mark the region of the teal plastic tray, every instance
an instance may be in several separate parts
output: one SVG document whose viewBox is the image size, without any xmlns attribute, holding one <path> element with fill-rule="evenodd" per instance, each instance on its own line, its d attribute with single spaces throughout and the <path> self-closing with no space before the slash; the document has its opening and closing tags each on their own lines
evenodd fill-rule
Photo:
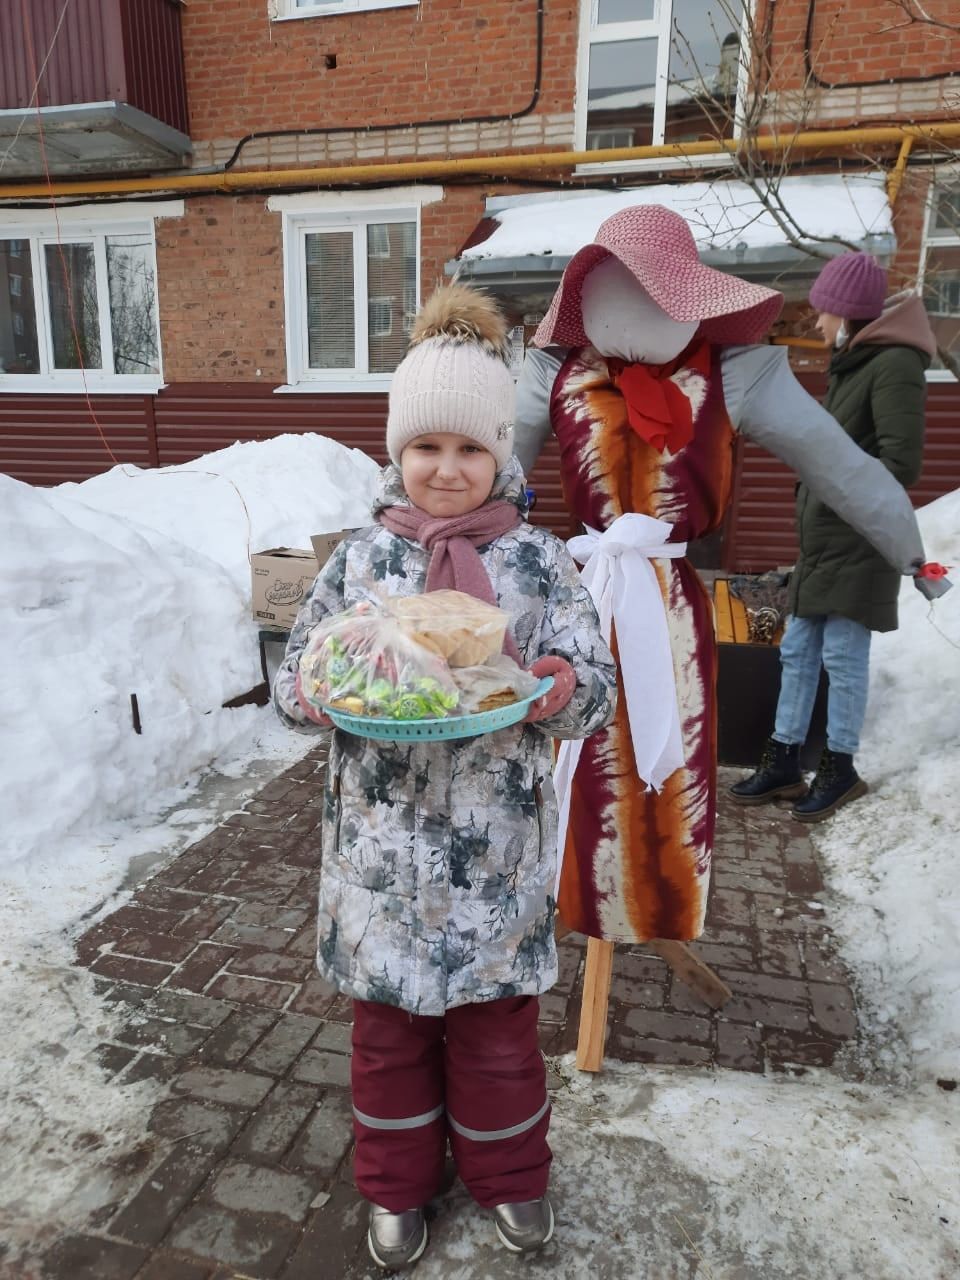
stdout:
<svg viewBox="0 0 960 1280">
<path fill-rule="evenodd" d="M 462 716 L 415 720 L 391 720 L 354 716 L 329 707 L 323 709 L 337 728 L 357 736 L 389 740 L 415 740 L 424 741 L 449 740 L 477 736 L 493 732 L 516 723 L 524 718 L 531 702 L 545 695 L 553 686 L 553 677 L 548 676 L 540 680 L 536 690 L 530 697 L 494 710 Z"/>
</svg>

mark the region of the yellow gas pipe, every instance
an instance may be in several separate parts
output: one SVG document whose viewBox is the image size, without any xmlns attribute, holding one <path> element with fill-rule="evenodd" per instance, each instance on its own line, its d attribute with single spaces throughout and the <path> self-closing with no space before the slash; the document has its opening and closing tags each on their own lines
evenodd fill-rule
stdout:
<svg viewBox="0 0 960 1280">
<path fill-rule="evenodd" d="M 891 208 L 895 206 L 901 190 L 906 168 L 907 162 L 915 140 L 912 135 L 908 135 L 902 140 L 896 163 L 888 176 L 887 189 L 888 200 Z"/>
<path fill-rule="evenodd" d="M 340 186 L 354 184 L 387 184 L 475 174 L 482 178 L 508 178 L 512 175 L 597 163 L 601 154 L 605 163 L 734 154 L 744 148 L 740 140 L 728 139 L 591 151 L 528 152 L 455 159 L 443 159 L 319 167 L 198 174 L 45 183 L 36 182 L 0 184 L 0 200 L 140 194 L 152 192 L 241 192 L 246 189 Z M 785 150 L 833 150 L 840 148 L 899 144 L 901 149 L 897 164 L 902 173 L 910 147 L 919 142 L 949 143 L 960 138 L 960 122 L 923 125 L 884 126 L 761 135 L 750 142 L 749 151 L 769 153 Z"/>
</svg>

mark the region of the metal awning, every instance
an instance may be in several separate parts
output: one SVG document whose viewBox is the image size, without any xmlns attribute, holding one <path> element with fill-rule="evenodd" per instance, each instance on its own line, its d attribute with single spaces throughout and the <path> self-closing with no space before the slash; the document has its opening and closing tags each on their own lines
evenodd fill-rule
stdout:
<svg viewBox="0 0 960 1280">
<path fill-rule="evenodd" d="M 181 167 L 193 149 L 189 136 L 132 105 L 117 100 L 40 108 L 39 119 L 36 108 L 0 110 L 0 155 L 3 159 L 3 180 L 44 174 L 44 152 L 51 175 L 77 176 Z M 42 149 L 39 129 L 43 130 Z"/>
<path fill-rule="evenodd" d="M 485 218 L 458 257 L 447 263 L 445 272 L 476 281 L 519 302 L 530 312 L 545 310 L 567 262 L 579 248 L 593 240 L 600 223 L 620 209 L 641 204 L 663 204 L 681 214 L 691 226 L 702 260 L 712 266 L 780 289 L 788 298 L 803 298 L 824 260 L 807 252 L 806 245 L 820 253 L 841 254 L 850 245 L 888 261 L 897 246 L 883 176 L 819 175 L 783 178 L 778 184 L 777 197 L 801 233 L 795 244 L 749 185 L 736 180 L 652 185 L 618 192 L 578 191 L 490 198 L 487 202 Z"/>
</svg>

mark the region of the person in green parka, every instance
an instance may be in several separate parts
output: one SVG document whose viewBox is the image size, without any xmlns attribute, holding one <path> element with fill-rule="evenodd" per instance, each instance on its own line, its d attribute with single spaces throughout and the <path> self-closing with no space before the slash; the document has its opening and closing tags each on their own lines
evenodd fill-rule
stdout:
<svg viewBox="0 0 960 1280">
<path fill-rule="evenodd" d="M 896 630 L 900 573 L 801 482 L 796 493 L 800 554 L 790 579 L 789 616 L 781 647 L 781 684 L 774 731 L 764 748 L 758 770 L 729 789 L 733 799 L 744 804 L 757 804 L 780 797 L 797 799 L 791 813 L 805 822 L 820 821 L 868 790 L 853 764 L 866 709 L 871 632 Z M 827 262 L 808 295 L 818 314 L 817 328 L 833 349 L 825 407 L 860 447 L 880 460 L 905 488 L 916 483 L 921 469 L 926 389 L 925 372 L 937 348 L 920 296 L 908 291 L 885 300 L 888 275 L 871 255 L 852 251 Z M 822 665 L 828 675 L 827 744 L 809 791 L 802 778 L 799 756 L 809 728 Z"/>
</svg>

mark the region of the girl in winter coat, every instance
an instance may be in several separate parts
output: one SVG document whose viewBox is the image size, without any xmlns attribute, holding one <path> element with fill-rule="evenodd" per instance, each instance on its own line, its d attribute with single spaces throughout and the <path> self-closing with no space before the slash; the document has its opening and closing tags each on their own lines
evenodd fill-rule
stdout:
<svg viewBox="0 0 960 1280">
<path fill-rule="evenodd" d="M 806 822 L 820 821 L 868 790 L 853 764 L 866 709 L 871 632 L 896 630 L 900 573 L 868 542 L 801 483 L 796 494 L 800 555 L 790 579 L 790 615 L 780 650 L 782 674 L 774 731 L 756 773 L 731 787 L 732 797 L 745 805 L 779 797 L 798 797 L 792 815 Z M 937 347 L 920 297 L 910 292 L 893 296 L 885 303 L 887 274 L 869 254 L 851 252 L 828 261 L 810 291 L 810 302 L 818 312 L 817 328 L 833 348 L 825 406 L 855 442 L 882 463 L 904 487 L 912 486 L 920 475 L 924 428 L 925 372 Z M 799 753 L 808 731 L 822 665 L 828 676 L 827 745 L 808 793 L 802 780 Z"/>
<path fill-rule="evenodd" d="M 547 1190 L 549 1104 L 537 1035 L 538 995 L 555 983 L 554 904 L 557 841 L 551 738 L 585 738 L 609 723 L 615 710 L 616 672 L 591 600 L 563 543 L 524 520 L 526 483 L 513 454 L 513 383 L 506 364 L 506 324 L 491 300 L 463 285 L 453 285 L 436 293 L 418 317 L 409 351 L 392 380 L 387 431 L 389 457 L 373 510 L 377 523 L 346 538 L 319 576 L 296 620 L 274 690 L 280 718 L 291 728 L 319 732 L 330 725 L 297 700 L 298 659 L 316 623 L 359 602 L 453 586 L 501 607 L 511 618 L 505 649 L 536 675 L 553 675 L 554 686 L 521 724 L 485 736 L 442 742 L 387 742 L 334 732 L 326 778 L 322 839 L 318 966 L 323 977 L 354 998 L 352 1080 L 358 1189 L 370 1203 L 369 1248 L 376 1264 L 394 1269 L 415 1262 L 427 1244 L 423 1207 L 440 1188 L 448 1139 L 462 1180 L 480 1205 L 492 1210 L 499 1239 L 514 1252 L 536 1249 L 552 1237 L 554 1221 Z"/>
</svg>

